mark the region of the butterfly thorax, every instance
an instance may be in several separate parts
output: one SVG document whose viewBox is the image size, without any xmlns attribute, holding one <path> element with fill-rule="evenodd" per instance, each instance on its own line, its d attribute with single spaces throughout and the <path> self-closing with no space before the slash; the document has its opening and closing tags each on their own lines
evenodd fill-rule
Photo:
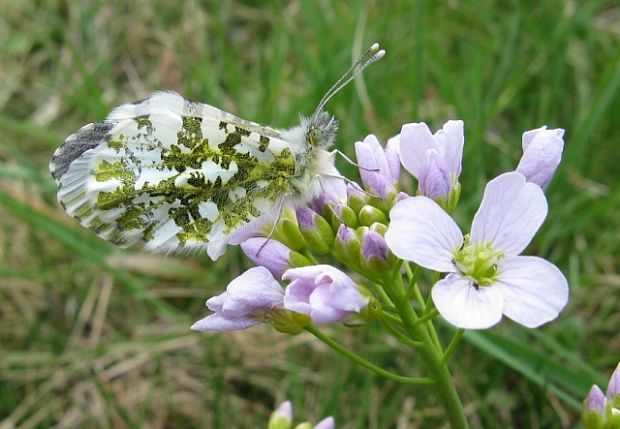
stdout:
<svg viewBox="0 0 620 429">
<path fill-rule="evenodd" d="M 291 147 L 294 153 L 296 175 L 290 182 L 291 192 L 295 194 L 306 194 L 311 187 L 310 184 L 324 174 L 333 174 L 332 170 L 334 162 L 332 154 L 327 151 L 333 144 L 338 127 L 338 121 L 327 112 L 322 112 L 310 118 L 302 117 L 299 125 L 282 132 L 282 139 L 291 143 Z"/>
</svg>

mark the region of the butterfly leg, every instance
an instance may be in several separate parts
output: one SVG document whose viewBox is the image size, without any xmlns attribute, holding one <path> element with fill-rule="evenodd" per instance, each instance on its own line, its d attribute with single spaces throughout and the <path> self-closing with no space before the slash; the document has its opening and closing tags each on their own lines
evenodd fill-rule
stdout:
<svg viewBox="0 0 620 429">
<path fill-rule="evenodd" d="M 321 176 L 341 179 L 346 183 L 351 185 L 359 191 L 367 196 L 371 198 L 382 198 L 377 195 L 371 193 L 361 188 L 361 186 L 356 182 L 344 176 L 322 173 L 317 175 L 314 177 L 318 177 L 319 184 L 323 192 L 325 192 L 321 180 L 320 181 Z"/>
<path fill-rule="evenodd" d="M 274 233 L 278 223 L 280 220 L 283 212 L 284 206 L 285 198 L 281 198 L 278 204 L 277 213 L 278 213 L 276 218 L 268 235 L 267 238 L 259 248 L 257 251 L 256 256 L 258 257 L 261 251 L 267 244 L 271 239 Z"/>
<path fill-rule="evenodd" d="M 334 155 L 339 155 L 346 161 L 352 165 L 362 170 L 372 172 L 379 172 L 379 168 L 370 169 L 362 166 L 356 163 L 347 156 L 344 153 L 337 149 L 335 149 L 330 153 Z"/>
</svg>

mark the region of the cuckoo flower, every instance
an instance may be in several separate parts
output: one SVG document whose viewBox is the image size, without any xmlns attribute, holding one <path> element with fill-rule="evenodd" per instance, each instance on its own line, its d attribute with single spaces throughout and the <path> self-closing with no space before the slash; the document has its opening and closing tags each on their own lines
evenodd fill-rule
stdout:
<svg viewBox="0 0 620 429">
<path fill-rule="evenodd" d="M 268 429 L 291 429 L 292 425 L 292 405 L 290 401 L 285 401 L 273 412 L 270 418 L 268 425 Z"/>
<path fill-rule="evenodd" d="M 396 191 L 395 186 L 399 179 L 400 175 L 400 168 L 397 149 L 397 138 L 390 139 L 384 150 L 375 135 L 370 134 L 366 137 L 363 142 L 355 142 L 356 158 L 360 168 L 360 175 L 365 188 L 369 192 L 378 196 L 385 200 L 392 193 Z"/>
<path fill-rule="evenodd" d="M 419 193 L 437 201 L 451 211 L 456 204 L 460 190 L 458 180 L 461 170 L 461 163 L 464 141 L 463 122 L 459 120 L 451 120 L 444 124 L 442 129 L 433 134 L 425 123 L 417 123 L 405 124 L 402 128 L 400 136 L 399 151 L 400 160 L 405 169 L 418 180 Z"/>
<path fill-rule="evenodd" d="M 283 274 L 283 280 L 291 280 L 284 295 L 284 308 L 291 311 L 308 315 L 316 325 L 345 321 L 351 313 L 359 312 L 368 305 L 369 300 L 361 294 L 353 281 L 343 272 L 329 265 L 316 265 L 290 269 Z"/>
<path fill-rule="evenodd" d="M 279 241 L 272 238 L 258 237 L 253 237 L 241 243 L 242 250 L 246 256 L 256 264 L 266 267 L 275 277 L 280 278 L 285 271 L 291 267 L 291 258 L 292 250 Z"/>
<path fill-rule="evenodd" d="M 473 220 L 471 234 L 465 237 L 451 217 L 429 198 L 419 196 L 400 201 L 390 212 L 391 223 L 385 236 L 388 245 L 395 255 L 429 269 L 450 274 L 435 284 L 432 290 L 433 300 L 439 312 L 448 321 L 459 328 L 476 329 L 487 328 L 499 322 L 503 314 L 524 326 L 535 327 L 554 319 L 568 300 L 568 287 L 566 279 L 556 266 L 539 257 L 519 256 L 534 236 L 547 214 L 547 202 L 540 187 L 526 181 L 522 173 L 512 172 L 498 176 L 487 184 L 481 205 Z"/>
<path fill-rule="evenodd" d="M 190 329 L 197 330 L 226 331 L 246 329 L 255 325 L 266 321 L 271 313 L 283 307 L 284 290 L 265 267 L 260 266 L 249 269 L 231 282 L 224 293 L 207 300 L 206 306 L 215 313 L 194 323 Z"/>
<path fill-rule="evenodd" d="M 315 425 L 313 429 L 334 429 L 335 427 L 335 421 L 333 417 L 329 416 L 330 417 L 325 418 Z"/>
<path fill-rule="evenodd" d="M 538 184 L 543 190 L 547 187 L 552 178 L 555 171 L 560 162 L 564 145 L 563 137 L 564 133 L 564 129 L 555 129 L 547 130 L 546 126 L 525 132 L 522 137 L 522 141 L 523 155 L 516 170 L 525 176 L 528 181 Z"/>
</svg>

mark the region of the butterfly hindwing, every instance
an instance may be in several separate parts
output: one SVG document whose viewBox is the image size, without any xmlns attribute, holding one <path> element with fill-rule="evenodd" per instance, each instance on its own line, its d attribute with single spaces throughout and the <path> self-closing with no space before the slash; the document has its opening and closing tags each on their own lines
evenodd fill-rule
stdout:
<svg viewBox="0 0 620 429">
<path fill-rule="evenodd" d="M 190 102 L 175 94 L 161 93 L 139 103 L 124 105 L 114 110 L 105 121 L 87 125 L 68 138 L 55 154 L 50 164 L 50 169 L 59 186 L 58 197 L 67 212 L 103 238 L 124 247 L 142 240 L 148 249 L 166 251 L 224 245 L 231 235 L 274 219 L 282 200 L 293 193 L 293 178 L 298 174 L 295 150 L 290 143 L 280 138 L 280 132 L 237 117 L 205 104 Z M 218 249 L 208 253 L 221 253 Z"/>
</svg>

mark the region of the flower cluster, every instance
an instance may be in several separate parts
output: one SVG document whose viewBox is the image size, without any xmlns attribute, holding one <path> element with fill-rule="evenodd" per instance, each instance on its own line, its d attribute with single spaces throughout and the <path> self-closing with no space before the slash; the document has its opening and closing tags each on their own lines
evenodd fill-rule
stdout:
<svg viewBox="0 0 620 429">
<path fill-rule="evenodd" d="M 488 328 L 499 322 L 503 315 L 527 327 L 536 327 L 556 318 L 568 300 L 568 283 L 556 266 L 541 258 L 521 255 L 547 216 L 547 202 L 544 193 L 560 161 L 563 148 L 563 130 L 544 127 L 525 132 L 522 139 L 523 155 L 515 171 L 504 173 L 488 182 L 479 208 L 472 221 L 470 233 L 464 235 L 450 215 L 457 207 L 461 191 L 460 177 L 464 140 L 463 121 L 449 121 L 434 135 L 425 123 L 407 124 L 383 147 L 373 134 L 354 144 L 362 186 L 332 177 L 322 178 L 321 190 L 311 206 L 285 212 L 277 226 L 263 237 L 253 237 L 241 242 L 242 251 L 257 265 L 230 283 L 225 293 L 207 300 L 207 306 L 215 313 L 195 323 L 192 329 L 205 330 L 243 329 L 266 321 L 282 332 L 297 333 L 312 323 L 318 325 L 339 322 L 355 323 L 382 317 L 381 304 L 390 306 L 391 302 L 380 289 L 386 280 L 411 264 L 445 274 L 431 288 L 432 302 L 444 319 L 459 328 L 472 329 Z M 417 180 L 417 195 L 411 196 L 399 191 L 401 166 Z M 343 269 L 316 261 L 326 257 L 336 258 Z"/>
<path fill-rule="evenodd" d="M 593 385 L 584 401 L 583 405 L 582 420 L 586 429 L 614 429 L 620 427 L 620 365 L 619 363 L 609 380 L 606 394 L 597 385 Z"/>
</svg>

